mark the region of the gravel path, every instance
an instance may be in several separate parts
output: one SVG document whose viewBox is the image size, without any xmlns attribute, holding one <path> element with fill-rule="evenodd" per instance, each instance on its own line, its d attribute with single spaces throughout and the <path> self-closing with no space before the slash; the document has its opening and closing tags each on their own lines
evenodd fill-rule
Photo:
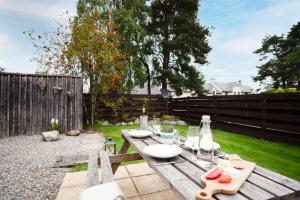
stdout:
<svg viewBox="0 0 300 200">
<path fill-rule="evenodd" d="M 64 168 L 53 168 L 57 157 L 61 155 L 71 155 L 80 154 L 81 147 L 83 136 L 73 137 L 61 136 L 61 140 L 53 142 L 46 142 L 42 141 L 41 136 L 37 135 L 38 136 L 19 136 L 0 139 L 0 199 L 3 200 L 28 200 L 26 199 L 35 200 L 40 200 L 55 199 L 63 179 L 68 169 Z"/>
</svg>

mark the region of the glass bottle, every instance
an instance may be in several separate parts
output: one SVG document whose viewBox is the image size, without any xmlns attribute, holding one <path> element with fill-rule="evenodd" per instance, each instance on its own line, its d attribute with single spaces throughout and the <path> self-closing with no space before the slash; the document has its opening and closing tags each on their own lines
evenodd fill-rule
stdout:
<svg viewBox="0 0 300 200">
<path fill-rule="evenodd" d="M 210 120 L 210 116 L 208 115 L 203 115 L 201 120 L 202 126 L 199 134 L 199 143 L 198 148 L 197 158 L 207 162 L 206 164 L 212 166 L 214 163 L 214 149 L 213 144 L 214 146 L 212 131 L 211 133 L 210 125 L 211 121 Z"/>
</svg>

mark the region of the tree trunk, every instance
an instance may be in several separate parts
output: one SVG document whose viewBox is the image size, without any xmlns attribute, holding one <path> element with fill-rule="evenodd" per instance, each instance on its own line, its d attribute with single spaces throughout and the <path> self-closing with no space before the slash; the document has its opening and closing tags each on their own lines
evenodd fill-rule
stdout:
<svg viewBox="0 0 300 200">
<path fill-rule="evenodd" d="M 90 123 L 93 124 L 94 124 L 94 117 L 96 105 L 97 92 L 96 81 L 95 76 L 92 75 L 90 78 Z"/>
<path fill-rule="evenodd" d="M 145 69 L 146 67 L 146 71 L 147 75 L 146 73 L 147 79 L 147 87 L 148 95 L 151 96 L 151 78 L 150 69 L 148 63 L 144 62 L 143 62 Z"/>
<path fill-rule="evenodd" d="M 166 28 L 164 36 L 165 38 L 163 44 L 163 64 L 162 69 L 163 67 L 162 74 L 162 89 L 167 89 L 167 73 L 169 66 L 170 52 L 168 44 L 169 38 L 169 34 L 167 28 Z"/>
</svg>

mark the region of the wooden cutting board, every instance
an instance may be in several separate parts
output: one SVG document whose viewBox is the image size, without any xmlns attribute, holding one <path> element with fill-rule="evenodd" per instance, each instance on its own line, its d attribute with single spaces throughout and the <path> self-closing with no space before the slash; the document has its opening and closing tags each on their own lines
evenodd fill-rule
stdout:
<svg viewBox="0 0 300 200">
<path fill-rule="evenodd" d="M 222 166 L 218 168 L 222 170 L 222 168 L 224 160 L 220 159 L 218 163 L 218 166 L 216 166 L 201 176 L 201 180 L 202 182 L 206 187 L 200 191 L 196 194 L 197 198 L 197 200 L 208 200 L 212 198 L 212 195 L 216 193 L 233 194 L 237 193 L 240 188 L 254 169 L 255 167 L 255 163 L 250 162 L 242 160 L 235 160 L 238 165 L 238 166 L 242 166 L 243 169 L 237 169 L 240 171 L 239 178 L 237 179 L 233 179 L 230 183 L 224 184 L 226 183 L 220 183 L 219 184 L 218 179 L 214 180 L 208 180 L 206 179 L 206 175 L 207 175 L 216 169 L 216 167 L 220 166 Z"/>
</svg>

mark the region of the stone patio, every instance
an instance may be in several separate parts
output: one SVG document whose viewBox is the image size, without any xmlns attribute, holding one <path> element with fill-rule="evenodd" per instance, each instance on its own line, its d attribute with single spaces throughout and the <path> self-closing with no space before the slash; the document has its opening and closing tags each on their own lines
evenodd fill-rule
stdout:
<svg viewBox="0 0 300 200">
<path fill-rule="evenodd" d="M 171 190 L 169 185 L 164 182 L 148 165 L 147 163 L 141 163 L 137 164 L 132 164 L 124 166 L 120 166 L 116 172 L 114 176 L 115 179 L 118 184 L 128 200 L 164 200 L 166 199 L 171 200 L 175 200 L 179 199 L 177 195 Z M 86 187 L 86 178 L 87 172 L 83 171 L 81 172 L 67 173 L 63 181 L 58 194 L 57 200 L 73 200 L 79 199 L 80 194 Z M 99 177 L 100 181 L 101 179 L 100 175 Z"/>
</svg>

